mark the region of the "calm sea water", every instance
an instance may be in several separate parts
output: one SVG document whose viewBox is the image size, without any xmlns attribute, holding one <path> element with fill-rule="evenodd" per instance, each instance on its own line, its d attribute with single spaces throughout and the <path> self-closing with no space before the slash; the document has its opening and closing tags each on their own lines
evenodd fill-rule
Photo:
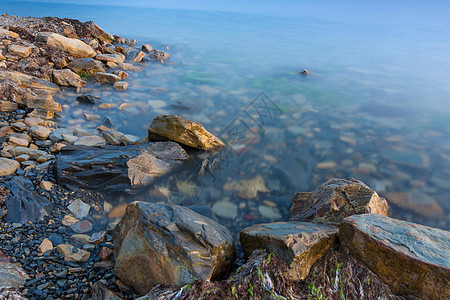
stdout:
<svg viewBox="0 0 450 300">
<path fill-rule="evenodd" d="M 229 143 L 230 149 L 219 157 L 209 159 L 215 162 L 209 173 L 199 177 L 197 166 L 164 179 L 137 198 L 150 201 L 162 200 L 180 204 L 212 207 L 216 217 L 221 223 L 238 229 L 256 222 L 287 219 L 291 196 L 295 192 L 310 191 L 332 177 L 356 177 L 375 189 L 391 203 L 392 216 L 432 226 L 450 229 L 450 23 L 444 13 L 450 11 L 449 4 L 438 2 L 431 6 L 422 1 L 400 1 L 394 5 L 387 1 L 303 3 L 299 1 L 229 3 L 218 8 L 201 1 L 191 5 L 171 1 L 158 8 L 134 6 L 142 4 L 137 1 L 118 3 L 121 7 L 109 5 L 82 5 L 8 1 L 2 1 L 0 12 L 23 16 L 52 16 L 76 18 L 84 21 L 93 20 L 108 32 L 137 40 L 170 53 L 171 57 L 168 64 L 149 63 L 142 66 L 142 71 L 132 74 L 129 80 L 130 88 L 122 93 L 113 92 L 109 87 L 93 87 L 92 92 L 106 102 L 128 105 L 106 111 L 73 105 L 75 94 L 69 91 L 60 101 L 67 105 L 62 123 L 92 131 L 100 124 L 84 122 L 82 113 L 91 113 L 109 117 L 117 129 L 125 133 L 144 137 L 151 121 L 157 114 L 178 114 L 202 123 L 206 128 Z M 309 77 L 298 74 L 304 67 L 310 71 Z"/>
</svg>

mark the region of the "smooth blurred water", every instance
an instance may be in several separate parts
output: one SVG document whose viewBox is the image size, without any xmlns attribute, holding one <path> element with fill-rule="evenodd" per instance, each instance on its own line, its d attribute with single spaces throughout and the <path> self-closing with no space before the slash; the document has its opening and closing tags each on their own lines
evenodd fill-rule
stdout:
<svg viewBox="0 0 450 300">
<path fill-rule="evenodd" d="M 194 186 L 203 195 L 178 202 L 184 204 L 212 205 L 224 199 L 240 206 L 236 219 L 219 218 L 221 222 L 242 227 L 251 223 L 271 219 L 260 212 L 262 207 L 273 207 L 286 219 L 293 192 L 310 191 L 333 176 L 360 178 L 392 202 L 393 216 L 449 229 L 450 155 L 450 22 L 446 15 L 450 8 L 449 4 L 438 1 L 430 5 L 423 1 L 346 1 L 342 2 L 322 1 L 311 3 L 304 1 L 251 1 L 212 5 L 204 1 L 189 3 L 171 1 L 160 4 L 139 1 L 106 3 L 122 5 L 84 5 L 7 1 L 1 1 L 1 13 L 24 16 L 54 16 L 93 20 L 108 32 L 150 44 L 171 54 L 170 64 L 147 63 L 143 70 L 130 76 L 130 89 L 123 93 L 113 93 L 106 88 L 96 90 L 104 102 L 136 104 L 125 110 L 91 111 L 112 118 L 119 131 L 140 136 L 146 136 L 146 129 L 154 116 L 163 113 L 176 113 L 200 122 L 216 135 L 223 136 L 236 117 L 246 125 L 248 147 L 245 152 L 233 155 L 220 174 L 215 174 L 208 180 L 187 175 L 165 183 L 173 193 L 190 194 Z M 225 187 L 226 183 L 255 178 L 261 174 L 271 193 L 260 193 L 256 199 L 244 199 Z M 278 112 L 262 123 L 246 114 L 255 107 L 254 99 L 264 91 Z M 81 126 L 77 120 L 85 109 L 72 104 L 62 121 Z M 312 73 L 302 77 L 298 72 L 305 67 Z M 189 183 L 190 191 L 180 188 L 180 181 Z M 98 124 L 84 125 L 94 129 Z M 330 162 L 325 169 L 323 162 Z"/>
</svg>

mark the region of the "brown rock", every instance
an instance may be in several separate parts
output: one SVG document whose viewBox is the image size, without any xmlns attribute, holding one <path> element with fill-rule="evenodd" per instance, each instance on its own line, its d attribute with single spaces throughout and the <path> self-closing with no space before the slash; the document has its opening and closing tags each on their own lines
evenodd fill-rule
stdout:
<svg viewBox="0 0 450 300">
<path fill-rule="evenodd" d="M 110 73 L 99 72 L 95 74 L 95 80 L 96 82 L 105 83 L 114 83 L 121 80 L 122 79 L 118 76 Z"/>
<path fill-rule="evenodd" d="M 300 221 L 320 223 L 325 223 L 338 225 L 342 219 L 355 214 L 374 213 L 387 215 L 388 205 L 385 199 L 379 197 L 377 193 L 362 182 L 355 179 L 339 179 L 335 178 L 325 183 L 310 193 L 295 193 L 293 199 L 293 204 L 290 210 L 291 217 L 290 221 Z"/>
<path fill-rule="evenodd" d="M 24 58 L 28 57 L 32 52 L 32 51 L 31 47 L 21 45 L 13 44 L 9 46 L 8 51 L 10 53 L 18 56 Z"/>
<path fill-rule="evenodd" d="M 342 221 L 339 231 L 339 239 L 342 247 L 364 263 L 386 283 L 391 287 L 394 293 L 404 295 L 412 299 L 450 299 L 450 293 L 449 285 L 450 279 L 450 247 L 450 232 L 403 221 L 376 214 L 364 214 L 348 217 Z"/>
<path fill-rule="evenodd" d="M 40 182 L 40 186 L 42 189 L 46 191 L 50 191 L 52 188 L 54 184 L 52 182 L 43 180 L 43 181 Z"/>
<path fill-rule="evenodd" d="M 54 47 L 64 51 L 78 58 L 86 58 L 95 56 L 97 53 L 91 47 L 80 40 L 71 38 L 67 38 L 61 35 L 54 33 L 47 38 L 47 44 Z"/>
<path fill-rule="evenodd" d="M 139 62 L 140 62 L 145 58 L 146 54 L 144 52 L 140 51 L 136 51 L 136 53 L 134 53 L 130 54 L 131 58 L 130 63 Z"/>
<path fill-rule="evenodd" d="M 124 81 L 118 81 L 114 83 L 114 88 L 117 90 L 126 90 L 128 87 L 128 83 Z"/>
<path fill-rule="evenodd" d="M 154 118 L 148 130 L 148 137 L 150 141 L 171 140 L 195 148 L 206 150 L 214 150 L 223 147 L 224 145 L 219 139 L 207 131 L 200 123 L 193 121 L 174 115 L 161 115 Z"/>
<path fill-rule="evenodd" d="M 19 138 L 18 137 L 10 136 L 8 142 L 13 145 L 16 146 L 27 147 L 29 143 L 28 140 Z"/>
<path fill-rule="evenodd" d="M 80 249 L 72 245 L 68 244 L 61 244 L 56 247 L 57 251 L 63 255 L 65 260 L 67 261 L 68 260 L 76 262 L 84 262 L 88 260 L 90 256 L 90 252 L 86 251 L 87 250 Z"/>
<path fill-rule="evenodd" d="M 45 238 L 42 242 L 38 248 L 38 252 L 42 254 L 48 251 L 53 249 L 53 245 L 51 241 L 49 239 Z"/>
<path fill-rule="evenodd" d="M 214 280 L 228 273 L 233 262 L 235 251 L 232 235 L 225 227 L 184 207 L 149 203 L 137 201 L 129 204 L 125 215 L 115 229 L 114 245 L 116 262 L 115 273 L 124 282 L 132 287 L 140 294 L 144 294 L 158 283 L 183 285 L 189 284 L 198 279 Z"/>
<path fill-rule="evenodd" d="M 85 23 L 85 24 L 89 30 L 90 34 L 102 42 L 107 44 L 108 43 L 112 44 L 115 40 L 114 36 L 106 32 L 96 24 L 92 21 L 89 21 Z"/>
<path fill-rule="evenodd" d="M 168 59 L 170 55 L 164 52 L 159 50 L 154 49 L 150 51 L 149 54 L 151 60 L 159 61 L 163 62 L 163 61 Z"/>
<path fill-rule="evenodd" d="M 80 75 L 86 76 L 91 76 L 98 72 L 105 72 L 105 69 L 102 64 L 98 61 L 91 58 L 79 58 L 81 59 L 76 59 L 69 63 L 68 66 L 71 70 Z"/>
<path fill-rule="evenodd" d="M 428 218 L 433 218 L 442 219 L 444 215 L 444 212 L 438 201 L 430 196 L 423 193 L 419 191 L 412 190 L 407 193 L 399 192 L 389 192 L 386 196 L 390 203 L 403 209 L 412 211 L 417 214 L 424 216 Z"/>
<path fill-rule="evenodd" d="M 106 140 L 101 137 L 97 136 L 85 136 L 80 138 L 75 141 L 74 145 L 95 146 L 104 145 L 106 144 Z"/>
<path fill-rule="evenodd" d="M 113 253 L 113 250 L 111 248 L 107 247 L 101 247 L 99 254 L 101 261 L 109 261 L 112 253 Z"/>
<path fill-rule="evenodd" d="M 92 285 L 92 290 L 91 295 L 88 299 L 95 300 L 121 300 L 122 298 L 117 293 L 112 290 L 104 283 L 100 281 L 98 281 Z"/>
<path fill-rule="evenodd" d="M 50 134 L 52 131 L 48 128 L 44 126 L 38 125 L 33 125 L 30 129 L 33 136 L 39 139 L 43 140 L 47 139 Z"/>
<path fill-rule="evenodd" d="M 0 37 L 2 38 L 6 36 L 12 37 L 14 38 L 18 38 L 19 36 L 18 34 L 12 31 L 4 29 L 5 28 L 0 28 Z"/>
<path fill-rule="evenodd" d="M 259 224 L 246 228 L 240 232 L 240 240 L 245 256 L 248 257 L 257 249 L 265 249 L 269 252 L 276 252 L 289 266 L 289 275 L 291 280 L 302 280 L 308 276 L 309 271 L 313 264 L 325 254 L 330 249 L 334 246 L 337 239 L 338 230 L 335 226 L 317 224 L 302 222 L 276 222 L 278 223 Z"/>
<path fill-rule="evenodd" d="M 14 111 L 18 109 L 18 104 L 14 102 L 0 100 L 0 110 L 1 112 Z"/>
<path fill-rule="evenodd" d="M 1 157 L 0 160 L 0 176 L 5 176 L 10 175 L 15 173 L 20 166 L 19 162 L 16 161 L 8 158 L 5 158 Z"/>
<path fill-rule="evenodd" d="M 79 75 L 68 69 L 62 69 L 60 70 L 54 70 L 52 74 L 53 74 L 53 81 L 57 84 L 61 86 L 79 87 L 83 87 L 88 83 L 82 79 Z"/>
<path fill-rule="evenodd" d="M 14 71 L 8 71 L 0 70 L 0 79 L 8 79 L 12 81 L 17 83 L 20 87 L 25 88 L 31 88 L 49 90 L 54 91 L 58 91 L 60 90 L 58 86 L 50 82 L 33 76 L 18 72 Z"/>
<path fill-rule="evenodd" d="M 153 47 L 149 44 L 145 44 L 142 46 L 142 50 L 145 52 L 150 53 L 153 49 Z"/>
<path fill-rule="evenodd" d="M 40 156 L 47 155 L 47 153 L 43 151 L 39 150 L 36 150 L 24 147 L 16 147 L 14 148 L 9 150 L 8 152 L 14 156 L 18 156 L 24 154 L 28 155 L 31 159 L 35 160 L 39 158 Z"/>
<path fill-rule="evenodd" d="M 115 63 L 119 65 L 125 62 L 125 56 L 121 54 L 99 54 L 94 58 L 97 60 L 99 60 L 103 62 L 111 62 Z"/>
</svg>

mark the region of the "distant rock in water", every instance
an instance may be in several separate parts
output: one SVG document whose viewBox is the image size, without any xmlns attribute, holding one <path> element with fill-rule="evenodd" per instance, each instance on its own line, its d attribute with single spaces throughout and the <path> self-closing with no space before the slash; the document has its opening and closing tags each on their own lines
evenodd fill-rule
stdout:
<svg viewBox="0 0 450 300">
<path fill-rule="evenodd" d="M 224 145 L 219 139 L 207 131 L 200 123 L 186 119 L 176 115 L 161 115 L 154 118 L 154 119 L 148 129 L 148 136 L 150 141 L 171 140 L 182 144 L 191 147 L 203 150 L 214 150 L 223 147 Z"/>
<path fill-rule="evenodd" d="M 39 195 L 35 189 L 32 182 L 30 180 L 23 177 L 14 177 L 4 185 L 11 191 L 11 195 L 6 199 L 7 213 L 6 220 L 7 220 L 13 223 L 19 223 L 23 224 L 30 221 L 41 220 L 44 216 L 48 215 L 48 211 L 52 210 L 52 205 L 48 199 Z"/>
<path fill-rule="evenodd" d="M 306 193 L 295 193 L 293 199 L 293 204 L 290 211 L 291 216 L 290 221 L 296 221 L 322 223 L 338 225 L 342 219 L 355 214 L 374 213 L 383 215 L 387 215 L 388 207 L 387 201 L 379 196 L 375 191 L 360 181 L 355 179 L 341 179 L 335 178 L 325 183 L 312 192 Z"/>
<path fill-rule="evenodd" d="M 137 201 L 127 205 L 126 213 L 114 230 L 114 256 L 116 261 L 115 272 L 120 279 L 140 294 L 144 294 L 158 284 L 177 284 L 181 285 L 190 284 L 199 279 L 208 280 L 215 280 L 227 275 L 231 268 L 235 257 L 235 246 L 232 234 L 223 226 L 212 220 L 198 214 L 187 208 L 175 205 L 155 204 Z"/>
<path fill-rule="evenodd" d="M 188 157 L 187 153 L 177 144 L 173 142 L 157 142 L 143 145 L 121 146 L 111 146 L 107 145 L 99 146 L 65 146 L 57 156 L 56 165 L 57 179 L 59 184 L 68 187 L 73 186 L 91 189 L 100 190 L 104 192 L 125 191 L 138 188 L 147 185 L 155 179 L 168 173 L 181 165 Z"/>
</svg>

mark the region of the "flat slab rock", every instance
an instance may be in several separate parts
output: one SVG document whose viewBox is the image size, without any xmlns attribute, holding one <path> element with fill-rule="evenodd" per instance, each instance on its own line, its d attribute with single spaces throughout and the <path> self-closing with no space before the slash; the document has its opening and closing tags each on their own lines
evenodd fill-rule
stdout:
<svg viewBox="0 0 450 300">
<path fill-rule="evenodd" d="M 324 255 L 329 248 L 335 246 L 338 230 L 335 226 L 301 222 L 277 222 L 275 223 L 259 224 L 243 229 L 240 234 L 240 240 L 245 256 L 248 257 L 257 249 L 266 249 L 269 253 L 273 252 L 278 253 L 283 260 L 289 265 L 289 277 L 293 280 L 301 280 L 307 277 L 310 269 L 314 263 Z"/>
<path fill-rule="evenodd" d="M 50 212 L 53 206 L 47 198 L 39 195 L 32 182 L 27 178 L 16 176 L 3 185 L 10 190 L 11 194 L 6 200 L 5 203 L 7 207 L 7 215 L 5 219 L 13 223 L 19 223 L 24 224 L 30 221 L 40 220 Z"/>
<path fill-rule="evenodd" d="M 450 299 L 450 232 L 395 219 L 376 214 L 364 214 L 349 217 L 343 220 L 340 226 L 339 235 L 341 246 L 363 262 L 386 283 L 391 286 L 394 293 L 405 295 L 409 298 L 432 299 Z"/>
<path fill-rule="evenodd" d="M 388 207 L 387 201 L 379 196 L 375 191 L 362 182 L 353 178 L 349 179 L 340 179 L 336 178 L 328 181 L 312 192 L 306 193 L 296 193 L 292 199 L 293 204 L 290 210 L 291 217 L 291 221 L 311 222 L 338 225 L 342 219 L 355 214 L 374 213 L 383 215 L 387 215 Z"/>
<path fill-rule="evenodd" d="M 121 146 L 112 146 L 108 145 L 98 146 L 88 146 L 76 145 L 63 147 L 57 156 L 56 165 L 56 169 L 58 184 L 68 187 L 74 186 L 107 192 L 122 191 L 128 191 L 142 187 L 150 183 L 155 179 L 168 173 L 181 165 L 188 157 L 187 153 L 176 143 L 172 142 L 157 142 L 143 145 Z"/>
<path fill-rule="evenodd" d="M 235 257 L 235 246 L 232 234 L 223 226 L 185 207 L 136 201 L 128 204 L 126 213 L 114 230 L 113 243 L 114 241 L 115 274 L 124 282 L 142 295 L 158 284 L 175 284 L 180 285 L 191 284 L 197 279 L 210 280 L 220 279 L 230 271 Z"/>
</svg>

